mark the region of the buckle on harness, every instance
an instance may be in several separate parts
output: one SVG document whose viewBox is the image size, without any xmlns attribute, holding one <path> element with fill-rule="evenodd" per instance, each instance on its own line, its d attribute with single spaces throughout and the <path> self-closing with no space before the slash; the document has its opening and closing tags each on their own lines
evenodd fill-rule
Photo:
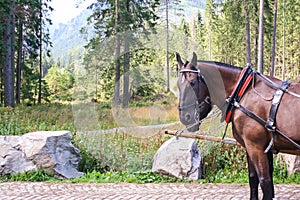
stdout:
<svg viewBox="0 0 300 200">
<path fill-rule="evenodd" d="M 272 135 L 272 137 L 269 144 L 265 150 L 264 152 L 267 153 L 274 145 L 274 139 L 276 131 L 276 123 L 275 125 L 276 120 L 276 116 L 279 105 L 285 90 L 289 87 L 290 83 L 291 82 L 285 81 L 283 81 L 281 85 L 276 91 L 273 97 L 272 105 L 271 106 L 268 119 L 265 125 L 265 127 Z"/>
<path fill-rule="evenodd" d="M 275 124 L 274 121 L 273 122 L 270 118 L 266 123 L 265 128 L 270 132 L 275 132 L 276 130 L 276 126 L 273 124 Z"/>
</svg>

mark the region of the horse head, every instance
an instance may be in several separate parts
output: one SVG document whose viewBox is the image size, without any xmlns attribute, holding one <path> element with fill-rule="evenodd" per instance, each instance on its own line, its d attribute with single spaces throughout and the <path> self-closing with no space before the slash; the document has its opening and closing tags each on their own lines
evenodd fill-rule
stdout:
<svg viewBox="0 0 300 200">
<path fill-rule="evenodd" d="M 187 62 L 184 64 L 181 59 L 180 55 L 176 52 L 176 57 L 178 64 L 180 68 L 178 78 L 177 85 L 179 89 L 179 104 L 178 108 L 179 110 L 180 121 L 187 127 L 188 131 L 195 131 L 199 130 L 199 127 L 202 119 L 206 117 L 211 110 L 212 106 L 208 89 L 203 77 L 197 64 L 197 57 L 195 53 L 193 54 L 193 58 L 191 62 Z"/>
</svg>

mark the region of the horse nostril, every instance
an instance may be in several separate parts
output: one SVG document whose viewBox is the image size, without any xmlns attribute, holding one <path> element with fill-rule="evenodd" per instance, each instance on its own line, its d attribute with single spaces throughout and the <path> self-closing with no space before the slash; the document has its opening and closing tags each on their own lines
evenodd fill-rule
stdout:
<svg viewBox="0 0 300 200">
<path fill-rule="evenodd" d="M 190 122 L 191 118 L 191 116 L 188 112 L 186 115 L 185 113 L 185 120 L 186 122 Z"/>
</svg>

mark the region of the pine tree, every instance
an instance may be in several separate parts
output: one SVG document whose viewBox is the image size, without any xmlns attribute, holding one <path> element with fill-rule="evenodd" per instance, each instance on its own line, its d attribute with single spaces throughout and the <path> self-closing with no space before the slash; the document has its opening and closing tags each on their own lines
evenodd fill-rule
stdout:
<svg viewBox="0 0 300 200">
<path fill-rule="evenodd" d="M 124 76 L 123 99 L 123 106 L 127 108 L 129 97 L 129 78 L 128 73 L 130 69 L 130 47 L 137 44 L 133 41 L 138 41 L 138 37 L 137 33 L 146 32 L 155 25 L 158 18 L 155 13 L 155 9 L 159 4 L 159 0 L 151 1 L 146 0 L 132 1 L 133 0 L 117 1 L 107 0 L 101 1 L 99 0 L 90 6 L 94 13 L 90 17 L 89 21 L 94 21 L 95 30 L 98 34 L 97 38 L 92 39 L 89 45 L 89 49 L 91 47 L 96 48 L 97 45 L 105 39 L 112 37 L 116 37 L 115 43 L 117 66 L 123 62 L 117 60 L 123 58 L 124 68 L 119 70 L 116 66 L 115 75 L 115 104 L 120 98 L 119 94 L 120 88 L 119 84 L 120 82 L 120 75 L 123 70 Z M 124 56 L 119 55 L 117 46 L 120 46 L 124 44 Z M 134 30 L 135 34 L 127 34 Z M 122 37 L 120 38 L 120 33 L 122 33 Z M 120 40 L 120 45 L 118 43 L 119 38 Z M 102 6 L 104 5 L 110 5 L 108 6 Z"/>
<path fill-rule="evenodd" d="M 276 60 L 277 60 L 275 67 L 275 75 L 279 76 L 284 79 L 298 79 L 299 75 L 299 71 L 300 65 L 299 60 L 300 52 L 299 47 L 300 43 L 299 34 L 300 29 L 299 25 L 300 15 L 299 6 L 300 8 L 300 2 L 295 0 L 288 1 L 284 0 L 279 2 L 278 7 L 278 30 L 276 48 L 277 56 Z"/>
<path fill-rule="evenodd" d="M 6 71 L 5 73 L 1 74 L 1 88 L 3 84 L 6 89 L 4 93 L 1 93 L 1 100 L 3 95 L 5 100 L 4 105 L 13 107 L 15 99 L 17 104 L 19 104 L 21 100 L 22 86 L 22 69 L 28 64 L 37 58 L 39 47 L 41 43 L 41 39 L 38 38 L 39 27 L 41 27 L 41 20 L 40 15 L 41 9 L 41 2 L 38 0 L 31 1 L 27 0 L 16 0 L 10 1 L 2 0 L 0 2 L 1 8 L 0 17 L 0 21 L 3 22 L 0 29 L 5 37 L 0 38 L 0 47 L 0 55 L 7 55 L 1 58 L 0 68 Z M 50 44 L 48 32 L 43 32 L 43 42 L 46 44 Z M 52 10 L 47 4 L 50 0 L 45 0 L 43 4 L 45 8 L 42 12 L 46 13 Z M 49 19 L 43 17 L 43 20 L 49 22 Z M 9 49 L 3 48 L 8 45 Z M 15 86 L 14 80 L 16 80 L 16 84 Z M 35 83 L 35 80 L 31 81 Z M 15 92 L 16 96 L 13 96 Z"/>
</svg>

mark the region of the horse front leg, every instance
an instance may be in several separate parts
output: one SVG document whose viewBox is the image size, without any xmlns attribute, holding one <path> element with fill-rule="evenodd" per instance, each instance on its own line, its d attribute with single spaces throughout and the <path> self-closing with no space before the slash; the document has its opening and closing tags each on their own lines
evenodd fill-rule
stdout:
<svg viewBox="0 0 300 200">
<path fill-rule="evenodd" d="M 271 200 L 274 196 L 274 187 L 272 178 L 273 166 L 273 155 L 271 155 L 271 153 L 266 154 L 262 151 L 258 150 L 253 150 L 251 151 L 247 151 L 249 156 L 250 161 L 254 167 L 257 174 L 258 178 L 263 194 L 263 200 Z"/>
<path fill-rule="evenodd" d="M 274 169 L 273 164 L 273 154 L 270 150 L 267 154 L 269 163 L 269 171 L 271 179 L 272 189 L 271 187 L 272 194 L 272 198 L 276 197 L 275 196 L 274 190 L 273 177 L 273 173 Z"/>
<path fill-rule="evenodd" d="M 249 181 L 250 189 L 250 199 L 253 200 L 257 200 L 258 198 L 258 187 L 259 181 L 255 168 L 250 159 L 248 153 L 247 154 L 248 170 Z"/>
</svg>

